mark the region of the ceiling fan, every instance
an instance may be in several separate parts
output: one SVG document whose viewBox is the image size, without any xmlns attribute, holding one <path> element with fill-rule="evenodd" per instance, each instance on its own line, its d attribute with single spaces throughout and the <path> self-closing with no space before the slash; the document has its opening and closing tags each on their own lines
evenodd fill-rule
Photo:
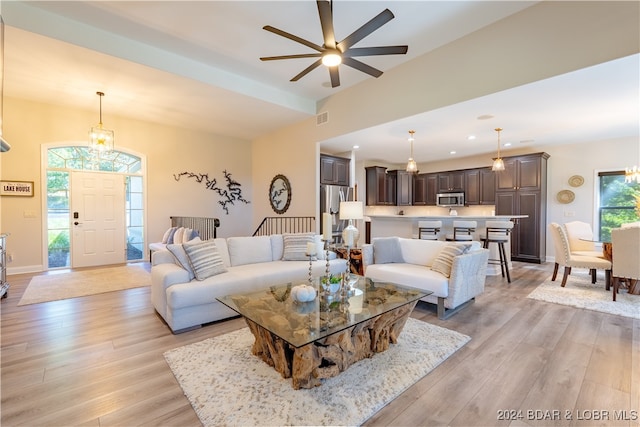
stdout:
<svg viewBox="0 0 640 427">
<path fill-rule="evenodd" d="M 322 46 L 316 44 L 289 33 L 268 25 L 263 27 L 263 29 L 314 49 L 317 53 L 298 54 L 281 56 L 261 57 L 261 61 L 307 58 L 320 58 L 291 79 L 292 82 L 298 80 L 322 64 L 328 67 L 332 86 L 334 88 L 340 85 L 338 65 L 341 63 L 377 78 L 384 72 L 355 59 L 353 57 L 381 55 L 406 54 L 409 46 L 403 45 L 353 48 L 354 45 L 394 18 L 393 14 L 390 10 L 386 9 L 339 42 L 335 38 L 333 24 L 332 2 L 324 0 L 316 0 L 324 41 Z"/>
</svg>

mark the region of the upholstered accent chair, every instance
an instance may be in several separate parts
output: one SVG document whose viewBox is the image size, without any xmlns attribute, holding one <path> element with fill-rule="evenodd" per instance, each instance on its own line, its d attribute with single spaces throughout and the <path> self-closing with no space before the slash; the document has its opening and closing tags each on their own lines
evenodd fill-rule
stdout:
<svg viewBox="0 0 640 427">
<path fill-rule="evenodd" d="M 599 257 L 604 258 L 602 251 L 597 251 L 595 248 L 595 243 L 593 237 L 593 231 L 591 225 L 588 223 L 580 221 L 571 221 L 573 222 L 568 222 L 563 225 L 569 242 L 570 253 L 577 255 L 582 255 Z"/>
<path fill-rule="evenodd" d="M 610 261 L 600 257 L 584 255 L 577 255 L 570 252 L 569 240 L 562 226 L 556 223 L 552 223 L 548 226 L 553 240 L 555 256 L 555 264 L 552 278 L 552 282 L 556 279 L 559 266 L 564 266 L 564 271 L 561 286 L 564 287 L 573 267 L 590 269 L 592 279 L 592 283 L 596 283 L 596 276 L 595 271 L 602 268 L 606 273 L 606 289 L 610 290 L 610 276 L 612 265 Z"/>
<path fill-rule="evenodd" d="M 613 301 L 616 301 L 616 297 L 618 292 L 621 280 L 624 279 L 630 286 L 633 281 L 640 280 L 640 226 L 632 227 L 619 228 L 611 230 L 612 243 L 615 253 L 613 257 L 612 266 Z"/>
</svg>

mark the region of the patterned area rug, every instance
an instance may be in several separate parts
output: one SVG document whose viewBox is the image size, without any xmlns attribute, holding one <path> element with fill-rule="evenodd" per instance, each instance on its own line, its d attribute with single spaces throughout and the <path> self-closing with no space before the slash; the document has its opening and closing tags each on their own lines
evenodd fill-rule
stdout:
<svg viewBox="0 0 640 427">
<path fill-rule="evenodd" d="M 598 275 L 596 284 L 592 284 L 588 272 L 574 272 L 569 276 L 565 287 L 561 288 L 562 272 L 562 267 L 554 283 L 549 278 L 528 295 L 528 298 L 586 309 L 633 318 L 640 319 L 640 295 L 629 295 L 625 289 L 621 289 L 615 303 L 612 299 L 612 290 L 606 292 L 603 275 Z"/>
<path fill-rule="evenodd" d="M 124 265 L 114 267 L 100 268 L 63 273 L 55 273 L 33 277 L 17 306 L 46 302 L 65 299 L 145 286 L 150 286 L 150 273 L 141 265 Z"/>
<path fill-rule="evenodd" d="M 421 321 L 409 318 L 396 344 L 384 352 L 358 362 L 336 377 L 325 380 L 322 386 L 307 390 L 293 390 L 290 379 L 284 379 L 271 367 L 250 352 L 254 337 L 247 328 L 168 351 L 164 355 L 175 376 L 204 426 L 355 425 L 361 424 L 405 390 L 427 374 L 470 340 L 468 336 Z"/>
</svg>

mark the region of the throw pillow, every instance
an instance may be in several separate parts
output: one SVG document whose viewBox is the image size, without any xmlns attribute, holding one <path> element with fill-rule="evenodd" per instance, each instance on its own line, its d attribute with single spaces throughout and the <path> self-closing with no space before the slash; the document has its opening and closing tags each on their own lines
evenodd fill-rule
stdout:
<svg viewBox="0 0 640 427">
<path fill-rule="evenodd" d="M 186 270 L 189 274 L 189 281 L 194 280 L 195 276 L 193 269 L 192 269 L 186 252 L 182 244 L 167 244 L 166 249 L 172 254 L 179 265 Z"/>
<path fill-rule="evenodd" d="M 298 233 L 294 234 L 283 234 L 283 247 L 284 245 L 282 261 L 301 261 L 308 260 L 307 251 L 307 243 L 313 243 L 315 249 L 316 245 L 315 236 L 313 233 Z M 311 260 L 316 260 L 317 256 L 313 256 Z"/>
<path fill-rule="evenodd" d="M 167 233 L 167 241 L 164 243 L 170 244 L 174 243 L 173 238 L 174 235 L 178 227 L 173 227 L 169 229 Z"/>
<path fill-rule="evenodd" d="M 194 272 L 196 280 L 203 280 L 209 277 L 226 272 L 227 270 L 224 264 L 221 256 L 213 240 L 191 242 L 183 244 L 184 249 L 187 255 L 190 264 Z"/>
<path fill-rule="evenodd" d="M 451 243 L 443 247 L 432 263 L 431 270 L 438 272 L 449 278 L 451 274 L 451 270 L 454 257 L 468 252 L 472 245 L 470 244 Z"/>
<path fill-rule="evenodd" d="M 184 231 L 185 231 L 184 227 L 181 227 L 177 228 L 173 236 L 173 240 L 172 243 L 179 244 L 184 243 L 183 239 L 184 237 Z"/>
<path fill-rule="evenodd" d="M 165 232 L 162 238 L 162 243 L 164 244 L 169 243 L 169 237 L 174 235 L 172 234 L 174 234 L 177 227 L 172 227 L 165 231 Z"/>
<path fill-rule="evenodd" d="M 400 263 L 404 262 L 401 251 L 400 242 L 397 237 L 389 237 L 385 238 L 377 238 L 373 240 L 374 258 L 374 264 L 395 263 Z"/>
</svg>

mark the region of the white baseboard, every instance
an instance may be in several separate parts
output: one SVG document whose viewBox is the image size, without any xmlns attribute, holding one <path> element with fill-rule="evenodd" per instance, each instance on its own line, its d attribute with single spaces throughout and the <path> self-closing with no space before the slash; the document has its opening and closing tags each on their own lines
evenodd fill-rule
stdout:
<svg viewBox="0 0 640 427">
<path fill-rule="evenodd" d="M 12 267 L 7 267 L 7 275 L 19 274 L 32 273 L 42 272 L 45 271 L 45 270 L 42 265 L 34 265 L 30 266 Z"/>
</svg>

